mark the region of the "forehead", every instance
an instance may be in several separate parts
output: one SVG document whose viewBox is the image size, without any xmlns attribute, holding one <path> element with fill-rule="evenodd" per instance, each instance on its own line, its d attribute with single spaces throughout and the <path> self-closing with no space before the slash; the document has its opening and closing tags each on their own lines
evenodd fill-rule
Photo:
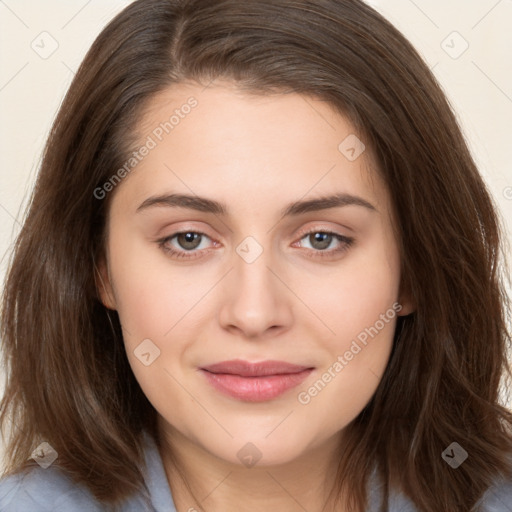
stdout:
<svg viewBox="0 0 512 512">
<path fill-rule="evenodd" d="M 269 206 L 279 201 L 287 203 L 303 196 L 323 196 L 336 190 L 351 194 L 364 195 L 382 208 L 387 206 L 387 191 L 377 172 L 371 149 L 364 142 L 364 136 L 356 131 L 352 124 L 327 103 L 315 98 L 294 93 L 265 95 L 242 92 L 230 83 L 216 83 L 206 87 L 191 83 L 172 85 L 148 101 L 134 131 L 138 135 L 134 149 L 135 153 L 144 146 L 148 148 L 115 192 L 132 202 L 141 200 L 149 194 L 173 190 L 184 193 L 211 196 L 228 203 L 237 200 L 240 207 Z"/>
</svg>

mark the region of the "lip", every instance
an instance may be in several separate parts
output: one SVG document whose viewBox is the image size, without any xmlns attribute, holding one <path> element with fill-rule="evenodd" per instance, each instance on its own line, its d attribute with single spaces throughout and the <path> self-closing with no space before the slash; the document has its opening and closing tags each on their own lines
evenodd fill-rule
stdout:
<svg viewBox="0 0 512 512">
<path fill-rule="evenodd" d="M 260 402 L 270 400 L 279 396 L 298 385 L 306 379 L 314 369 L 313 367 L 302 366 L 280 361 L 271 360 L 254 363 L 241 360 L 231 360 L 210 365 L 200 368 L 209 383 L 217 390 L 239 400 L 251 402 Z"/>
</svg>

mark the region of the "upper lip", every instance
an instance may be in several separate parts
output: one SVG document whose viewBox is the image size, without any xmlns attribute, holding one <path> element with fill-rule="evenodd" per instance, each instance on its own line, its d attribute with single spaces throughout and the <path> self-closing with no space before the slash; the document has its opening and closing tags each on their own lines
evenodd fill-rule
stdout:
<svg viewBox="0 0 512 512">
<path fill-rule="evenodd" d="M 282 361 L 270 360 L 254 363 L 238 359 L 234 360 L 225 361 L 202 367 L 202 369 L 212 373 L 238 375 L 244 377 L 254 377 L 298 373 L 313 367 L 297 365 Z"/>
</svg>

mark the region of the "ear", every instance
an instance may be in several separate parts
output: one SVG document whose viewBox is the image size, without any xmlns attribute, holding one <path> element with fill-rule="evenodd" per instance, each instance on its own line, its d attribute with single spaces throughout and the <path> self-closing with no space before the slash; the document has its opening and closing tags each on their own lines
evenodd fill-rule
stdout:
<svg viewBox="0 0 512 512">
<path fill-rule="evenodd" d="M 95 267 L 95 281 L 97 293 L 99 298 L 105 307 L 109 309 L 116 310 L 117 308 L 114 296 L 112 282 L 107 262 L 105 256 L 102 255 Z"/>
</svg>

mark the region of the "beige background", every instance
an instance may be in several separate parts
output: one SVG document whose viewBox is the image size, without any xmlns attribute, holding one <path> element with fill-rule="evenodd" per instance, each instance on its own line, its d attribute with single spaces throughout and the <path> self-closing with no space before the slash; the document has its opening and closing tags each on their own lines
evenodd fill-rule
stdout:
<svg viewBox="0 0 512 512">
<path fill-rule="evenodd" d="M 12 242 L 18 230 L 37 169 L 44 142 L 59 105 L 76 69 L 96 36 L 110 19 L 132 0 L 0 0 L 0 168 L 0 279 L 3 279 Z M 474 156 L 506 222 L 508 238 L 512 240 L 512 137 L 511 132 L 512 106 L 512 30 L 512 0 L 367 0 L 406 35 L 421 53 L 441 83 L 460 119 Z"/>
</svg>

